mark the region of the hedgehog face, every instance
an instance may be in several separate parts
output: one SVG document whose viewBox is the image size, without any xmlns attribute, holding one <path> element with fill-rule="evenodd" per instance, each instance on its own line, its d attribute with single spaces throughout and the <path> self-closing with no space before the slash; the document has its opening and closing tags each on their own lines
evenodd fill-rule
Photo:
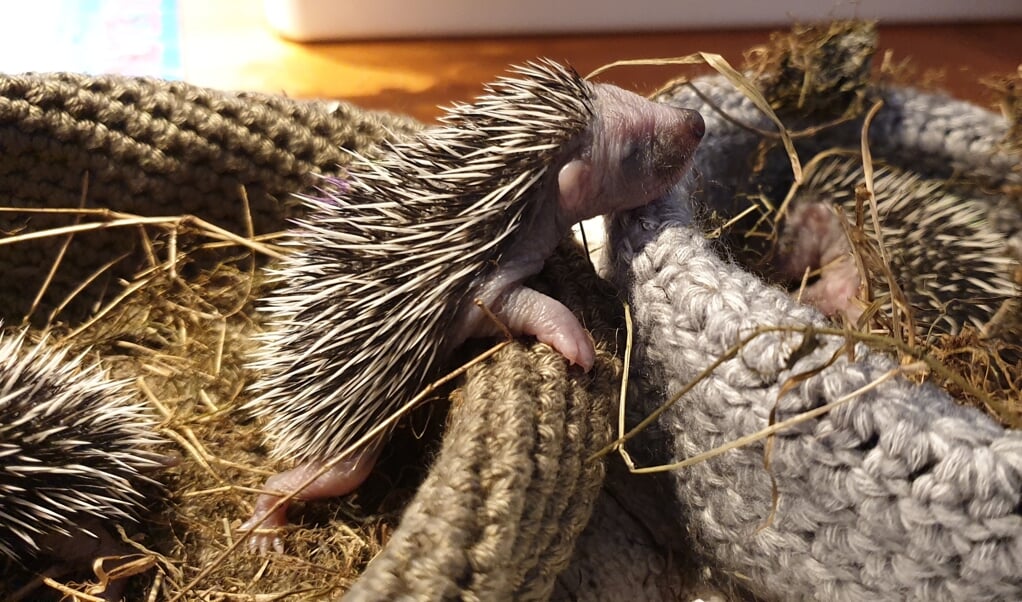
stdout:
<svg viewBox="0 0 1022 602">
<path fill-rule="evenodd" d="M 575 158 L 567 162 L 557 175 L 561 209 L 567 221 L 572 223 L 600 215 L 642 206 L 666 193 L 684 174 L 705 131 L 703 119 L 697 112 L 655 103 L 633 93 L 613 86 L 597 84 L 594 88 L 595 114 L 587 142 Z"/>
</svg>

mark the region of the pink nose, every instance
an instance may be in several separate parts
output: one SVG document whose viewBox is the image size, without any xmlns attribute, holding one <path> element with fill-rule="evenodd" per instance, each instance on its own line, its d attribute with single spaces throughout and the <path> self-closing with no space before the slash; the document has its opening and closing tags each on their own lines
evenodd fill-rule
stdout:
<svg viewBox="0 0 1022 602">
<path fill-rule="evenodd" d="M 673 177 L 668 179 L 679 178 L 692 159 L 694 152 L 705 133 L 705 123 L 701 115 L 693 110 L 681 108 L 663 107 L 663 111 L 670 114 L 665 116 L 663 122 L 664 126 L 658 129 L 653 141 L 655 164 L 670 172 Z"/>
</svg>

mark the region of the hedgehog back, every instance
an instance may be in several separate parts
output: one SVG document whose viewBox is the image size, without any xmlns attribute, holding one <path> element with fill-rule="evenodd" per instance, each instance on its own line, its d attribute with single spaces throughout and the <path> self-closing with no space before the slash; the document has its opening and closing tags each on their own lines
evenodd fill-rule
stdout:
<svg viewBox="0 0 1022 602">
<path fill-rule="evenodd" d="M 574 72 L 549 62 L 519 68 L 520 78 L 500 79 L 475 104 L 454 106 L 436 128 L 427 129 L 405 142 L 390 145 L 379 158 L 354 157 L 343 180 L 325 180 L 319 195 L 302 198 L 310 213 L 297 223 L 287 243 L 294 250 L 272 274 L 278 288 L 264 303 L 270 319 L 255 366 L 260 372 L 248 410 L 269 420 L 267 428 L 275 457 L 302 460 L 333 458 L 401 407 L 435 375 L 439 365 L 453 349 L 455 323 L 477 285 L 494 272 L 522 226 L 532 218 L 537 203 L 557 201 L 544 198 L 549 168 L 573 150 L 593 118 L 592 88 Z"/>
<path fill-rule="evenodd" d="M 41 551 L 41 542 L 56 534 L 71 535 L 81 531 L 79 520 L 86 516 L 114 522 L 135 521 L 145 498 L 138 486 L 155 483 L 145 474 L 163 465 L 163 458 L 150 450 L 159 442 L 155 429 L 156 424 L 143 405 L 126 392 L 125 382 L 108 380 L 99 365 L 83 363 L 81 356 L 69 358 L 66 350 L 52 350 L 42 345 L 24 346 L 24 333 L 16 336 L 0 336 L 0 554 L 18 560 Z"/>
</svg>

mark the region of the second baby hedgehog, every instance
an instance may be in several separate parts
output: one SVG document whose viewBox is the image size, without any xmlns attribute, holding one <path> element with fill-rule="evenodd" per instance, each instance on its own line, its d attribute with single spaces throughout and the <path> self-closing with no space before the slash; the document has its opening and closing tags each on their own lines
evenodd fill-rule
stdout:
<svg viewBox="0 0 1022 602">
<path fill-rule="evenodd" d="M 98 364 L 86 362 L 83 356 L 72 356 L 65 347 L 50 347 L 45 341 L 26 345 L 26 331 L 16 334 L 0 334 L 0 555 L 24 564 L 36 559 L 57 561 L 50 573 L 78 570 L 91 564 L 98 557 L 124 555 L 125 549 L 110 526 L 137 522 L 149 500 L 145 489 L 156 487 L 149 474 L 170 464 L 170 459 L 154 450 L 165 441 L 156 433 L 157 421 L 121 380 L 111 380 Z M 122 581 L 108 583 L 104 598 L 118 600 Z"/>
<path fill-rule="evenodd" d="M 468 338 L 499 334 L 478 301 L 517 335 L 530 335 L 560 351 L 568 361 L 588 371 L 595 361 L 594 343 L 570 310 L 559 302 L 521 284 L 538 271 L 573 224 L 587 218 L 641 206 L 663 195 L 684 173 L 705 130 L 700 114 L 656 103 L 617 87 L 587 82 L 570 69 L 546 60 L 513 69 L 515 77 L 500 78 L 474 103 L 453 106 L 436 126 L 385 148 L 382 158 L 353 157 L 344 179 L 326 182 L 320 196 L 303 198 L 309 214 L 297 223 L 288 243 L 294 249 L 272 276 L 280 287 L 264 302 L 270 323 L 255 367 L 261 374 L 246 409 L 265 419 L 274 457 L 296 461 L 298 467 L 268 479 L 267 490 L 291 492 L 400 407 L 433 378 L 450 353 Z M 344 495 L 362 484 L 383 445 L 381 436 L 349 456 L 295 496 L 304 499 Z M 253 516 L 242 529 L 286 525 L 285 504 L 270 512 L 280 498 L 268 492 L 259 498 Z M 278 536 L 256 532 L 249 543 L 254 550 L 282 549 Z"/>
<path fill-rule="evenodd" d="M 919 335 L 942 333 L 957 334 L 965 324 L 982 331 L 1004 302 L 1018 294 L 1010 276 L 1013 261 L 1007 254 L 1007 240 L 988 219 L 989 205 L 982 200 L 956 194 L 939 181 L 927 180 L 885 164 L 876 166 L 874 185 L 880 227 L 892 274 L 907 299 Z M 856 188 L 864 179 L 861 156 L 837 153 L 817 160 L 791 201 L 778 242 L 778 265 L 782 276 L 798 282 L 806 271 L 818 271 L 819 276 L 802 293 L 802 299 L 829 315 L 845 315 L 853 324 L 863 314 L 862 289 L 868 284 L 884 315 L 890 315 L 891 293 L 878 256 L 875 227 L 866 207 L 862 229 L 869 245 L 859 248 L 860 266 L 841 220 L 851 225 L 856 223 Z"/>
</svg>

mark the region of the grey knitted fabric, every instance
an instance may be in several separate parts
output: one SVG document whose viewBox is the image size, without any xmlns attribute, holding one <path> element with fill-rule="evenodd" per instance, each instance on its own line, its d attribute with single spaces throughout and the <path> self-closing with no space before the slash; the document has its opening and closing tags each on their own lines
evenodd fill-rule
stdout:
<svg viewBox="0 0 1022 602">
<path fill-rule="evenodd" d="M 759 442 L 674 473 L 675 489 L 684 509 L 681 518 L 710 564 L 764 598 L 834 600 L 1022 600 L 1022 433 L 1006 430 L 978 411 L 957 406 L 944 391 L 893 378 L 838 409 L 780 433 L 773 442 L 769 470 L 764 467 L 764 444 Z M 664 100 L 702 112 L 708 132 L 696 157 L 694 173 L 670 200 L 619 218 L 611 227 L 614 279 L 626 290 L 635 315 L 639 372 L 659 394 L 635 401 L 647 412 L 656 407 L 758 326 L 824 324 L 822 316 L 719 256 L 690 222 L 696 202 L 728 209 L 739 184 L 748 181 L 747 166 L 760 137 L 728 120 L 684 86 Z M 892 359 L 858 345 L 854 362 L 845 355 L 779 398 L 780 387 L 788 378 L 825 365 L 844 340 L 820 336 L 820 347 L 792 361 L 802 335 L 788 333 L 763 335 L 704 380 L 662 416 L 660 426 L 673 436 L 673 460 L 689 457 L 768 426 L 772 411 L 776 422 L 837 399 L 872 382 L 895 366 Z M 883 91 L 886 106 L 872 126 L 873 154 L 929 174 L 965 170 L 996 182 L 1019 177 L 1018 159 L 997 154 L 997 143 L 1006 130 L 1003 120 L 967 104 L 906 89 Z M 753 127 L 770 130 L 771 124 L 719 77 L 697 80 L 694 85 L 722 111 Z M 860 122 L 807 144 L 857 146 Z M 776 480 L 778 499 L 774 510 L 771 477 Z"/>
</svg>

